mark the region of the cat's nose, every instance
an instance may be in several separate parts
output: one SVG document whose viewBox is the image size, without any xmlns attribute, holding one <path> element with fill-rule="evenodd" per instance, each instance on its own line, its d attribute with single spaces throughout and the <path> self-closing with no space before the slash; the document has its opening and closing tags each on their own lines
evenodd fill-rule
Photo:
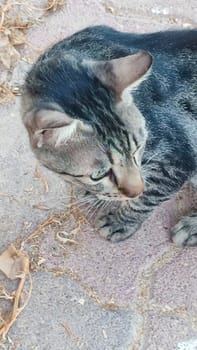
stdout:
<svg viewBox="0 0 197 350">
<path fill-rule="evenodd" d="M 141 176 L 139 169 L 134 168 L 130 168 L 124 175 L 124 177 L 122 177 L 118 187 L 120 192 L 126 196 L 130 198 L 132 198 L 136 197 L 142 193 L 143 193 L 144 189 L 144 182 Z"/>
<path fill-rule="evenodd" d="M 143 194 L 144 188 L 144 184 L 142 180 L 141 182 L 138 182 L 140 183 L 127 187 L 129 186 L 124 186 L 120 188 L 119 189 L 121 193 L 130 198 L 134 198 L 141 194 L 142 192 Z"/>
</svg>

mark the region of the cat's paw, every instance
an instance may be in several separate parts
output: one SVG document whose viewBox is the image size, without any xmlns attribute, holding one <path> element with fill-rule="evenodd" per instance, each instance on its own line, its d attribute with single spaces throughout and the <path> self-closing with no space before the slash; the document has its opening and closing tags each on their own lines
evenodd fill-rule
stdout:
<svg viewBox="0 0 197 350">
<path fill-rule="evenodd" d="M 138 225 L 132 227 L 121 223 L 118 223 L 113 213 L 109 213 L 109 214 L 103 216 L 98 219 L 96 223 L 96 228 L 98 229 L 101 236 L 108 240 L 111 240 L 112 242 L 116 242 L 124 240 L 131 236 L 137 229 Z"/>
<path fill-rule="evenodd" d="M 193 215 L 184 217 L 173 227 L 172 232 L 172 238 L 173 242 L 179 246 L 193 246 L 197 245 L 197 216 Z"/>
</svg>

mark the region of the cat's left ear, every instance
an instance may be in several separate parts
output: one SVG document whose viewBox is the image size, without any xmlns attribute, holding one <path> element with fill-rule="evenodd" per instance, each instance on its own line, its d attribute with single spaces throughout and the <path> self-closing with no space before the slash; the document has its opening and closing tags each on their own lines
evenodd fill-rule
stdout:
<svg viewBox="0 0 197 350">
<path fill-rule="evenodd" d="M 119 58 L 106 61 L 102 61 L 92 62 L 91 65 L 95 75 L 104 85 L 110 88 L 116 93 L 117 99 L 121 99 L 121 97 L 126 88 L 131 90 L 141 83 L 150 69 L 152 64 L 152 57 L 149 53 L 144 51 L 137 52 L 138 53 Z"/>
</svg>

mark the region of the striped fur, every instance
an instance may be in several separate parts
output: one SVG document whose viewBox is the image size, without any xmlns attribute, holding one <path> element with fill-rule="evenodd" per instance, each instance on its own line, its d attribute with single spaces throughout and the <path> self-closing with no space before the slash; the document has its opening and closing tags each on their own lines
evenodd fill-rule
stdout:
<svg viewBox="0 0 197 350">
<path fill-rule="evenodd" d="M 31 145 L 37 157 L 48 167 L 57 172 L 65 175 L 67 180 L 79 184 L 101 200 L 119 201 L 118 208 L 110 211 L 101 217 L 96 224 L 104 237 L 113 241 L 119 241 L 131 236 L 158 205 L 169 198 L 180 189 L 185 182 L 195 178 L 197 170 L 197 30 L 169 31 L 150 34 L 139 34 L 122 33 L 108 27 L 98 26 L 87 28 L 56 44 L 39 59 L 27 76 L 25 84 L 22 105 L 24 122 L 29 132 Z M 142 75 L 138 82 L 130 85 L 123 91 L 120 99 L 115 96 L 113 86 L 115 79 L 110 79 L 110 84 L 104 83 L 105 77 L 100 79 L 93 69 L 95 62 L 102 61 L 110 62 L 115 59 L 127 57 L 142 50 L 148 52 L 153 60 L 152 68 L 146 75 Z M 42 134 L 42 147 L 37 148 L 31 143 L 32 134 L 41 135 L 37 111 L 43 110 L 49 113 L 56 108 L 73 120 L 80 119 L 80 124 L 73 137 L 67 138 L 62 146 L 48 142 L 47 135 L 58 135 L 61 141 L 66 132 L 62 133 L 55 122 L 51 124 L 51 129 Z M 179 245 L 197 245 L 197 219 L 193 212 L 191 217 L 185 218 L 173 228 L 172 239 Z M 135 192 L 133 187 L 142 187 L 140 176 L 144 179 L 144 193 Z M 102 74 L 109 74 L 106 64 Z"/>
</svg>

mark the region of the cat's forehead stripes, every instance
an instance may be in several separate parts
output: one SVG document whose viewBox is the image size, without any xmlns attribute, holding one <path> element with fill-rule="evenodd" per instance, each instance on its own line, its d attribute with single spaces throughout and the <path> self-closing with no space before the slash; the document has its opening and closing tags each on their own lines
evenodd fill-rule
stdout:
<svg viewBox="0 0 197 350">
<path fill-rule="evenodd" d="M 114 161 L 112 156 L 111 151 L 107 150 L 106 153 L 109 159 L 111 164 L 114 164 Z"/>
<path fill-rule="evenodd" d="M 138 146 L 138 142 L 136 137 L 134 133 L 132 135 L 132 141 L 134 142 L 136 149 Z"/>
</svg>

